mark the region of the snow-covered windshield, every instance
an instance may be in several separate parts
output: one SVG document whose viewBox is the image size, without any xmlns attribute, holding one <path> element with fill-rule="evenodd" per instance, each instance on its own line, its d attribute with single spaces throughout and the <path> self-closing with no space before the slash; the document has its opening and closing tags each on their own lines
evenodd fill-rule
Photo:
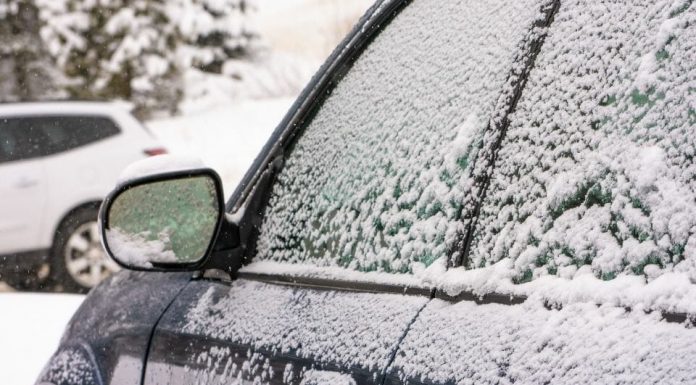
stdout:
<svg viewBox="0 0 696 385">
<path fill-rule="evenodd" d="M 686 272 L 696 280 L 696 131 L 696 8 L 687 1 L 601 1 L 590 4 L 584 1 L 563 1 L 522 96 L 502 147 L 466 265 L 470 268 L 483 267 L 506 258 L 511 258 L 516 282 L 525 282 L 546 274 L 571 278 L 580 270 L 589 270 L 598 278 L 609 280 L 621 274 L 644 274 L 651 280 L 667 271 Z"/>
<path fill-rule="evenodd" d="M 473 208 L 470 171 L 482 142 L 482 137 L 502 94 L 509 88 L 508 75 L 519 58 L 520 42 L 540 15 L 541 1 L 452 1 L 420 0 L 412 3 L 394 19 L 357 60 L 324 103 L 294 145 L 273 188 L 258 241 L 256 259 L 327 266 L 339 266 L 362 271 L 408 272 L 446 255 L 463 229 L 462 217 Z"/>
</svg>

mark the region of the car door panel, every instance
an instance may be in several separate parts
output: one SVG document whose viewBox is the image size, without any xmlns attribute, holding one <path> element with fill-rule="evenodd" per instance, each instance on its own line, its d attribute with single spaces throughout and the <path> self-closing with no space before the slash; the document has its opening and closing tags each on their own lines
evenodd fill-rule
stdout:
<svg viewBox="0 0 696 385">
<path fill-rule="evenodd" d="M 308 371 L 324 371 L 357 384 L 380 384 L 382 373 L 388 365 L 398 343 L 408 326 L 430 298 L 423 296 L 340 291 L 266 283 L 243 279 L 227 283 L 201 280 L 192 282 L 169 309 L 160 322 L 153 338 L 145 376 L 145 384 L 230 383 L 300 384 Z"/>
<path fill-rule="evenodd" d="M 247 346 L 213 339 L 197 340 L 195 344 L 180 345 L 177 332 L 163 332 L 158 335 L 157 344 L 150 353 L 156 356 L 167 357 L 167 362 L 149 361 L 146 379 L 154 384 L 184 385 L 193 383 L 212 384 L 249 384 L 260 383 L 279 384 L 304 383 L 307 378 L 307 373 L 323 372 L 332 374 L 352 383 L 375 383 L 372 374 L 366 371 L 357 370 L 347 373 L 336 367 L 329 365 L 318 365 L 310 359 L 299 358 L 293 355 L 277 354 L 265 349 L 251 349 Z M 311 369 L 318 367 L 322 370 Z M 191 365 L 191 358 L 195 364 Z"/>
<path fill-rule="evenodd" d="M 599 306 L 592 303 L 576 303 L 568 304 L 559 309 L 549 309 L 543 301 L 532 299 L 518 305 L 490 304 L 478 304 L 473 301 L 452 302 L 436 299 L 427 305 L 413 324 L 400 346 L 385 384 L 426 384 L 430 385 L 489 384 L 678 384 L 693 383 L 695 378 L 692 365 L 696 356 L 696 330 L 687 324 L 666 322 L 659 312 L 647 313 L 609 305 Z"/>
<path fill-rule="evenodd" d="M 191 273 L 172 273 L 136 272 L 124 270 L 108 278 L 90 292 L 67 326 L 58 350 L 47 364 L 36 383 L 50 383 L 58 385 L 73 385 L 77 383 L 86 385 L 125 384 L 140 384 L 148 349 L 149 338 L 158 319 L 191 278 Z"/>
</svg>

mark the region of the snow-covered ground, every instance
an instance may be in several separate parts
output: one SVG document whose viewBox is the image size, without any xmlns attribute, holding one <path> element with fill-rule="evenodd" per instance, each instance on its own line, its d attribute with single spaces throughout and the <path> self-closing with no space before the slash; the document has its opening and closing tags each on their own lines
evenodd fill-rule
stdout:
<svg viewBox="0 0 696 385">
<path fill-rule="evenodd" d="M 84 299 L 83 295 L 49 294 L 35 294 L 2 292 L 0 296 L 0 308 L 2 312 L 0 318 L 0 384 L 7 385 L 28 385 L 34 383 L 43 367 L 58 345 L 60 338 L 67 323 L 74 312 Z"/>
<path fill-rule="evenodd" d="M 222 177 L 225 193 L 228 197 L 238 183 L 292 103 L 295 98 L 279 98 L 266 100 L 244 101 L 234 104 L 219 104 L 205 110 L 177 117 L 154 120 L 148 123 L 148 127 L 168 148 L 172 153 L 198 156 L 207 165 L 214 168 Z"/>
</svg>

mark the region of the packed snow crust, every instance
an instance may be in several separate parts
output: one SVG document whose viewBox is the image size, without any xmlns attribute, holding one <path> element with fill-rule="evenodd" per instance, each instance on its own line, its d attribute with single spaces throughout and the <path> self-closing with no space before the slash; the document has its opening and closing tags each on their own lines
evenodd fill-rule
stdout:
<svg viewBox="0 0 696 385">
<path fill-rule="evenodd" d="M 598 307 L 589 303 L 568 305 L 559 310 L 547 310 L 540 301 L 528 301 L 521 305 L 509 306 L 496 304 L 478 305 L 472 302 L 451 303 L 434 299 L 424 309 L 411 327 L 396 356 L 392 372 L 406 384 L 414 383 L 407 379 L 440 384 L 498 384 L 594 384 L 601 385 L 624 384 L 641 385 L 694 383 L 693 363 L 696 358 L 696 329 L 661 321 L 658 313 L 628 312 L 624 309 L 606 305 Z"/>
<path fill-rule="evenodd" d="M 464 228 L 462 217 L 473 209 L 469 172 L 481 143 L 481 138 L 501 94 L 511 88 L 507 75 L 521 55 L 520 42 L 536 20 L 541 17 L 541 1 L 531 0 L 511 2 L 497 1 L 447 1 L 422 0 L 411 4 L 397 16 L 356 61 L 353 67 L 333 91 L 294 146 L 273 188 L 258 242 L 257 260 L 346 267 L 353 270 L 407 273 L 413 271 L 413 263 L 429 264 L 448 253 Z"/>
<path fill-rule="evenodd" d="M 187 311 L 181 326 L 181 332 L 247 345 L 277 354 L 289 354 L 297 357 L 310 358 L 319 363 L 331 363 L 345 368 L 360 367 L 376 371 L 387 367 L 391 353 L 413 317 L 428 301 L 427 297 L 389 294 L 342 292 L 294 288 L 239 279 L 228 286 L 197 282 L 192 282 L 186 291 L 199 297 Z"/>
</svg>

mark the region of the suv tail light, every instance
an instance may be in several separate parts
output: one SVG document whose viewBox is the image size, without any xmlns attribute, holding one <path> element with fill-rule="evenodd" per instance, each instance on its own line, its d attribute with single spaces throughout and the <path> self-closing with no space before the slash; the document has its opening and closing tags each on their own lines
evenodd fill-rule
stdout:
<svg viewBox="0 0 696 385">
<path fill-rule="evenodd" d="M 166 154 L 169 152 L 163 147 L 157 147 L 155 148 L 144 149 L 144 153 L 149 156 L 153 156 Z"/>
</svg>

